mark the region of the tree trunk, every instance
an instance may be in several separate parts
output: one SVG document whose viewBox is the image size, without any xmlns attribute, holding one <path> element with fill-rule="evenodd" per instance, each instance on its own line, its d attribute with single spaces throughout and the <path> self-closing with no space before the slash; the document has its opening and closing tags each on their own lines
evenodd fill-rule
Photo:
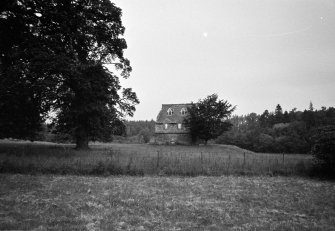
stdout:
<svg viewBox="0 0 335 231">
<path fill-rule="evenodd" d="M 87 133 L 88 132 L 84 129 L 86 128 L 80 128 L 77 130 L 76 139 L 76 149 L 81 150 L 85 150 L 89 149 L 89 148 L 88 144 L 89 140 Z"/>
</svg>

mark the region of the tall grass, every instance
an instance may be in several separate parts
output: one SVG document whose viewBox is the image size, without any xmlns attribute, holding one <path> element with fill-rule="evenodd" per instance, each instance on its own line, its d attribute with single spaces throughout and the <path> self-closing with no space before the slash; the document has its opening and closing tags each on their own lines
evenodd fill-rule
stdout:
<svg viewBox="0 0 335 231">
<path fill-rule="evenodd" d="M 185 176 L 208 175 L 281 175 L 307 175 L 312 165 L 311 159 L 309 155 L 289 154 L 265 154 L 255 153 L 232 146 L 222 145 L 201 146 L 197 147 L 191 146 L 161 146 L 137 144 L 95 144 L 91 145 L 91 149 L 87 151 L 80 151 L 74 150 L 72 145 L 63 145 L 39 143 L 0 142 L 0 172 L 25 173 L 33 174 L 38 173 L 65 174 L 92 175 L 180 175 Z"/>
</svg>

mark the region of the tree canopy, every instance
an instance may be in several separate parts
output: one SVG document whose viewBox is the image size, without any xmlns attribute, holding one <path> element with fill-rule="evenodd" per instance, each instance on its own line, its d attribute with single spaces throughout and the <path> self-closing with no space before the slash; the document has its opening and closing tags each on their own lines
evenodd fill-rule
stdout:
<svg viewBox="0 0 335 231">
<path fill-rule="evenodd" d="M 289 111 L 285 111 L 282 113 L 278 113 L 280 108 L 277 104 L 274 111 L 265 110 L 262 114 L 251 113 L 249 114 L 240 116 L 235 115 L 228 119 L 233 125 L 232 129 L 217 138 L 216 142 L 218 143 L 235 145 L 247 149 L 258 152 L 292 153 L 309 153 L 315 141 L 312 138 L 319 129 L 327 126 L 331 126 L 335 125 L 335 108 L 331 107 L 327 108 L 323 107 L 319 110 L 313 109 L 299 111 L 295 108 Z"/>
<path fill-rule="evenodd" d="M 29 136 L 33 137 L 35 132 L 39 129 L 41 122 L 46 119 L 51 110 L 56 115 L 53 121 L 59 131 L 64 131 L 71 134 L 75 137 L 78 148 L 88 148 L 88 141 L 108 137 L 115 129 L 125 115 L 132 116 L 136 106 L 139 102 L 136 95 L 131 88 L 122 89 L 117 75 L 106 68 L 105 64 L 113 64 L 122 77 L 128 78 L 131 71 L 130 61 L 123 56 L 123 50 L 128 47 L 123 36 L 125 29 L 121 21 L 121 10 L 108 0 L 81 0 L 73 1 L 53 0 L 49 1 L 29 0 L 14 1 L 6 0 L 0 8 L 0 87 L 0 132 L 0 137 L 23 138 Z"/>
<path fill-rule="evenodd" d="M 188 115 L 184 122 L 185 122 L 185 126 L 189 128 L 190 132 L 193 142 L 194 142 L 198 139 L 203 139 L 206 144 L 208 140 L 216 138 L 224 132 L 230 129 L 231 123 L 226 120 L 236 108 L 226 101 L 218 99 L 218 94 L 213 94 L 208 96 L 204 99 L 198 101 L 198 103 L 192 103 L 188 110 Z"/>
</svg>

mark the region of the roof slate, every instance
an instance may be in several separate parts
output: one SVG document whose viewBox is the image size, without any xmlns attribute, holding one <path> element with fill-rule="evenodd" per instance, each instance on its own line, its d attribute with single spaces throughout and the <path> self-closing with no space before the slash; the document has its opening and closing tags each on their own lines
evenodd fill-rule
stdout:
<svg viewBox="0 0 335 231">
<path fill-rule="evenodd" d="M 182 115 L 181 112 L 182 108 L 184 108 L 186 109 L 192 105 L 190 104 L 162 104 L 162 107 L 157 117 L 156 123 L 182 123 L 186 115 Z M 169 116 L 167 112 L 170 107 L 173 111 L 173 114 Z"/>
</svg>

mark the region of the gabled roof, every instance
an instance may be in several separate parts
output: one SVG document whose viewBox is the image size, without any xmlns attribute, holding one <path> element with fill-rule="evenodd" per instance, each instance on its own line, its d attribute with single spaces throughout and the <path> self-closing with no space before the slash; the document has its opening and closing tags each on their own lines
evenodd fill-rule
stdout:
<svg viewBox="0 0 335 231">
<path fill-rule="evenodd" d="M 191 106 L 191 104 L 162 104 L 162 107 L 157 117 L 156 123 L 182 123 L 186 115 L 182 115 L 181 112 L 184 107 L 187 111 L 187 108 Z M 173 112 L 173 114 L 172 115 L 168 115 L 168 111 L 170 108 Z"/>
</svg>

